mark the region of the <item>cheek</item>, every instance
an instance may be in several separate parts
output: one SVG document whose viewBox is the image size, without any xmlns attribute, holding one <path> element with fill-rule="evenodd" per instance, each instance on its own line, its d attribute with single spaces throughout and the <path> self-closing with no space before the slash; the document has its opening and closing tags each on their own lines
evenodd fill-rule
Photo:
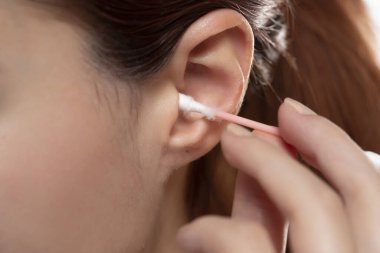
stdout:
<svg viewBox="0 0 380 253">
<path fill-rule="evenodd" d="M 116 135 L 112 135 L 113 128 L 92 109 L 80 103 L 55 102 L 54 104 L 41 103 L 41 107 L 37 106 L 22 113 L 22 110 L 13 112 L 11 117 L 4 117 L 0 123 L 0 251 L 5 253 L 8 246 L 10 250 L 20 252 L 26 248 L 33 248 L 37 251 L 44 249 L 51 252 L 71 251 L 80 252 L 77 247 L 82 246 L 89 252 L 97 252 L 106 244 L 116 245 L 121 241 L 127 241 L 128 233 L 125 228 L 137 226 L 140 216 L 144 209 L 140 200 L 145 197 L 141 194 L 144 184 L 133 157 L 128 154 L 134 150 L 122 150 L 116 140 Z"/>
</svg>

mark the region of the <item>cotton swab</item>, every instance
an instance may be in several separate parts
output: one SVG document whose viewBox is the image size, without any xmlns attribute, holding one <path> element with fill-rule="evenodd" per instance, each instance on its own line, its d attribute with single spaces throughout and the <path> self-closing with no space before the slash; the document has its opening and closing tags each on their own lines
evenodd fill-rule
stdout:
<svg viewBox="0 0 380 253">
<path fill-rule="evenodd" d="M 210 120 L 218 120 L 216 119 L 224 120 L 229 122 L 234 123 L 253 129 L 262 131 L 276 136 L 280 136 L 279 128 L 272 126 L 266 125 L 262 123 L 251 120 L 232 114 L 215 109 L 202 104 L 196 101 L 191 97 L 186 95 L 180 94 L 180 101 L 179 106 L 182 111 L 187 112 L 197 112 L 202 114 Z"/>
<path fill-rule="evenodd" d="M 224 120 L 233 123 L 248 127 L 248 128 L 262 131 L 276 136 L 280 137 L 280 133 L 278 128 L 273 126 L 271 126 L 258 122 L 251 120 L 235 115 L 231 114 L 221 111 L 216 111 L 214 116 L 218 119 Z"/>
<path fill-rule="evenodd" d="M 200 103 L 196 101 L 191 97 L 183 94 L 179 94 L 179 106 L 180 110 L 186 113 L 192 112 L 196 112 L 201 114 L 205 116 L 210 120 L 224 120 L 228 122 L 234 123 L 253 129 L 261 131 L 280 137 L 280 133 L 279 128 L 251 120 L 232 114 L 216 109 L 210 107 Z M 365 154 L 375 167 L 380 172 L 380 155 L 373 152 L 365 152 Z"/>
</svg>

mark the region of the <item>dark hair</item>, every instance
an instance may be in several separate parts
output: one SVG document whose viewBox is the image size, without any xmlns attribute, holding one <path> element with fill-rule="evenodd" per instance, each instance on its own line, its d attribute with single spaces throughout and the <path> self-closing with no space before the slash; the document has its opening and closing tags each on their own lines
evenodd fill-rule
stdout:
<svg viewBox="0 0 380 253">
<path fill-rule="evenodd" d="M 306 104 L 319 113 L 331 119 L 343 128 L 364 148 L 380 152 L 379 109 L 380 105 L 378 101 L 380 76 L 367 40 L 362 28 L 368 26 L 363 4 L 356 0 L 295 0 L 293 10 L 294 21 L 289 23 L 288 18 L 290 3 L 285 0 L 152 0 L 33 0 L 40 2 L 49 2 L 66 10 L 66 14 L 78 19 L 85 26 L 94 42 L 92 46 L 96 60 L 117 77 L 140 80 L 150 76 L 160 70 L 168 60 L 182 35 L 193 22 L 202 16 L 216 9 L 225 8 L 233 9 L 245 16 L 251 25 L 255 36 L 255 59 L 250 87 L 254 91 L 247 94 L 241 115 L 272 124 L 276 124 L 279 98 L 292 97 Z M 190 218 L 207 213 L 227 214 L 230 210 L 234 172 L 228 169 L 217 146 L 213 151 L 192 164 L 192 172 L 189 177 L 188 206 Z M 289 40 L 289 50 L 285 52 L 287 36 Z"/>
<path fill-rule="evenodd" d="M 147 0 L 35 0 L 33 1 L 51 4 L 65 10 L 66 15 L 70 15 L 73 19 L 78 20 L 84 25 L 91 36 L 92 51 L 96 57 L 96 61 L 104 66 L 117 77 L 138 80 L 144 79 L 159 71 L 169 59 L 179 40 L 188 27 L 199 18 L 214 10 L 225 8 L 233 9 L 244 15 L 251 25 L 255 35 L 256 55 L 255 67 L 257 71 L 253 72 L 259 81 L 264 81 L 268 75 L 268 64 L 276 58 L 280 50 L 284 49 L 283 45 L 284 36 L 279 38 L 278 34 L 284 35 L 286 30 L 283 22 L 284 14 L 285 0 L 239 0 L 235 1 L 227 0 L 210 1 L 206 0 L 169 0 L 163 1 Z"/>
</svg>

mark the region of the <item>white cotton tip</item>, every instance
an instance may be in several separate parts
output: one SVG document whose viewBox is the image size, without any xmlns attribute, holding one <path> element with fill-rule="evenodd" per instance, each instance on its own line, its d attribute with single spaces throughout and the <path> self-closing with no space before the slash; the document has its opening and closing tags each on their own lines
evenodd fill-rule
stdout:
<svg viewBox="0 0 380 253">
<path fill-rule="evenodd" d="M 197 112 L 202 114 L 208 118 L 210 120 L 215 120 L 215 110 L 211 108 L 196 101 L 191 97 L 183 94 L 179 94 L 179 109 L 184 112 Z"/>
<path fill-rule="evenodd" d="M 369 159 L 379 172 L 380 172 L 380 155 L 373 152 L 370 152 L 368 151 L 364 153 L 366 154 L 366 155 Z"/>
</svg>

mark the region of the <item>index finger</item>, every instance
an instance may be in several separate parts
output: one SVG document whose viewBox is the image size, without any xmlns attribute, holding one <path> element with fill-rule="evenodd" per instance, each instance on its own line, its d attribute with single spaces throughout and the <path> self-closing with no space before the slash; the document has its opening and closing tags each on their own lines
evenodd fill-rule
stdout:
<svg viewBox="0 0 380 253">
<path fill-rule="evenodd" d="M 355 200 L 351 197 L 356 195 L 370 196 L 372 191 L 377 195 L 379 191 L 380 179 L 379 175 L 373 167 L 361 148 L 340 128 L 328 120 L 317 115 L 306 107 L 293 100 L 288 100 L 280 107 L 279 116 L 280 131 L 283 138 L 289 143 L 295 146 L 297 149 L 309 163 L 318 169 L 341 194 L 347 203 Z M 296 110 L 297 106 L 302 113 Z"/>
<path fill-rule="evenodd" d="M 228 162 L 250 177 L 256 180 L 283 215 L 289 219 L 292 225 L 291 232 L 294 238 L 299 238 L 299 241 L 293 241 L 293 246 L 298 248 L 302 252 L 317 252 L 329 250 L 332 252 L 348 252 L 352 244 L 344 212 L 340 200 L 332 188 L 305 167 L 282 150 L 263 140 L 253 136 L 243 136 L 227 130 L 222 137 L 222 150 Z M 321 245 L 315 239 L 317 237 L 326 244 Z M 313 219 L 309 218 L 309 213 L 313 213 Z"/>
</svg>

